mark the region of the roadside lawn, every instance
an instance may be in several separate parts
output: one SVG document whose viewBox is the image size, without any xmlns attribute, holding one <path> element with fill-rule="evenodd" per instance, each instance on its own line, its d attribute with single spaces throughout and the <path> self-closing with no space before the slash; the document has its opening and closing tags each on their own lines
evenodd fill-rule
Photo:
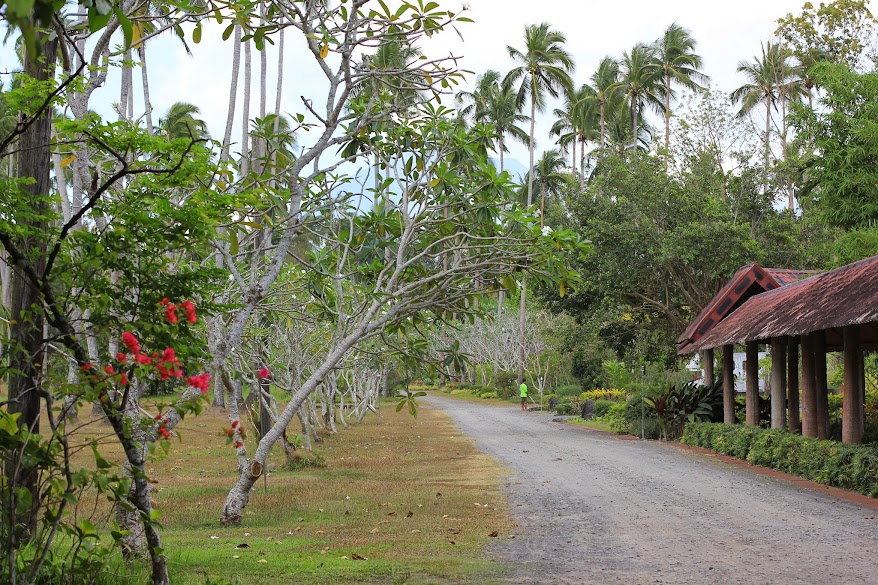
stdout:
<svg viewBox="0 0 878 585">
<path fill-rule="evenodd" d="M 233 583 L 266 585 L 276 583 L 399 583 L 490 582 L 503 576 L 503 567 L 486 557 L 484 549 L 494 537 L 505 537 L 513 526 L 499 483 L 505 471 L 496 461 L 478 452 L 469 438 L 460 434 L 441 410 L 420 407 L 416 418 L 385 401 L 378 415 L 370 414 L 363 423 L 324 437 L 315 447 L 315 456 L 299 462 L 297 470 L 286 469 L 282 447 L 276 444 L 268 463 L 268 473 L 253 494 L 241 527 L 222 528 L 217 521 L 226 495 L 236 477 L 233 447 L 226 445 L 223 430 L 230 425 L 223 410 L 206 411 L 179 426 L 183 442 L 174 440 L 167 457 L 155 458 L 147 470 L 154 482 L 153 500 L 161 512 L 162 534 L 173 582 L 182 584 Z M 146 565 L 120 569 L 119 578 L 129 582 L 147 581 Z M 98 422 L 83 427 L 81 438 L 102 436 L 109 430 Z M 109 521 L 112 513 L 104 502 L 96 502 L 96 520 Z M 77 456 L 83 465 L 94 462 L 84 450 Z M 295 419 L 287 432 L 292 436 L 300 426 Z M 109 455 L 114 449 L 110 446 L 102 450 Z"/>
</svg>

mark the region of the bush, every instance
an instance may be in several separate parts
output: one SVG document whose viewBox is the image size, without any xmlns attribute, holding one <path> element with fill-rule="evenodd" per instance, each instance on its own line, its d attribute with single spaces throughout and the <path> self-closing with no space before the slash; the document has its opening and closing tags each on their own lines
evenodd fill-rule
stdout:
<svg viewBox="0 0 878 585">
<path fill-rule="evenodd" d="M 682 443 L 704 447 L 743 459 L 754 464 L 772 468 L 820 483 L 854 491 L 873 497 L 878 497 L 878 448 L 870 445 L 851 445 L 801 436 L 782 429 L 769 429 L 717 423 L 688 423 L 685 428 Z"/>
<path fill-rule="evenodd" d="M 582 402 L 577 398 L 571 398 L 562 398 L 555 408 L 555 412 L 560 415 L 580 415 Z"/>
<path fill-rule="evenodd" d="M 601 417 L 607 414 L 607 413 L 611 407 L 617 404 L 617 402 L 610 400 L 602 400 L 594 400 L 593 407 L 593 413 L 595 417 Z"/>
<path fill-rule="evenodd" d="M 610 403 L 609 407 L 604 415 L 600 417 L 600 421 L 609 426 L 612 431 L 619 433 L 627 433 L 630 429 L 630 425 L 626 418 L 626 404 L 620 403 Z"/>
<path fill-rule="evenodd" d="M 450 394 L 455 395 L 471 395 L 470 391 L 460 389 L 450 390 Z"/>
<path fill-rule="evenodd" d="M 494 399 L 499 398 L 498 393 L 496 392 L 485 392 L 480 394 L 481 399 Z"/>
<path fill-rule="evenodd" d="M 599 400 L 623 402 L 627 399 L 627 394 L 624 390 L 618 389 L 609 389 L 601 388 L 587 391 L 582 393 L 579 397 L 583 400 Z"/>
<path fill-rule="evenodd" d="M 561 397 L 578 397 L 582 392 L 581 386 L 577 385 L 562 385 L 564 386 L 559 386 L 554 389 L 553 393 Z"/>
<path fill-rule="evenodd" d="M 504 400 L 507 400 L 516 396 L 516 389 L 510 386 L 499 386 L 493 390 L 497 393 L 498 397 Z"/>
</svg>

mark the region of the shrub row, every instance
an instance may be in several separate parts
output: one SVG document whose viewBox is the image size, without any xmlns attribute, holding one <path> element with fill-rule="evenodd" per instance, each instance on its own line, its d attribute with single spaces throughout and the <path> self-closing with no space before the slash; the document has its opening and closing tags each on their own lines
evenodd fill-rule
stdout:
<svg viewBox="0 0 878 585">
<path fill-rule="evenodd" d="M 579 397 L 583 400 L 593 400 L 597 401 L 602 400 L 606 401 L 623 402 L 627 399 L 627 394 L 624 390 L 609 388 L 601 388 L 597 389 L 593 389 L 582 393 Z"/>
<path fill-rule="evenodd" d="M 852 445 L 806 437 L 784 430 L 711 423 L 688 423 L 685 427 L 682 443 L 704 447 L 760 465 L 802 477 L 820 483 L 854 491 L 873 497 L 878 497 L 878 449 L 868 445 Z"/>
</svg>

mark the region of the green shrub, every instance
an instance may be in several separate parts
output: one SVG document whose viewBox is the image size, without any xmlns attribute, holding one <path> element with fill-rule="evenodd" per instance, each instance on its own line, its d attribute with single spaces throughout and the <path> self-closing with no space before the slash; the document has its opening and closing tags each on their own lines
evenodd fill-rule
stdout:
<svg viewBox="0 0 878 585">
<path fill-rule="evenodd" d="M 746 460 L 751 463 L 775 469 L 817 482 L 858 492 L 878 498 L 878 448 L 870 445 L 852 445 L 806 437 L 784 430 L 715 423 L 688 423 L 685 427 L 682 442 L 691 445 L 701 446 Z"/>
<path fill-rule="evenodd" d="M 563 385 L 554 388 L 553 393 L 561 397 L 578 397 L 582 392 L 581 386 L 577 385 Z"/>
<path fill-rule="evenodd" d="M 630 431 L 630 426 L 629 422 L 626 418 L 627 405 L 623 403 L 612 403 L 604 415 L 600 417 L 601 422 L 607 424 L 613 432 L 626 433 Z"/>
<path fill-rule="evenodd" d="M 560 415 L 577 415 L 581 413 L 582 402 L 577 398 L 566 397 L 561 399 L 555 408 L 555 412 Z"/>
<path fill-rule="evenodd" d="M 455 395 L 471 395 L 471 393 L 467 390 L 459 389 L 455 389 L 450 391 L 450 394 Z"/>
<path fill-rule="evenodd" d="M 616 401 L 608 400 L 594 400 L 593 407 L 593 413 L 595 417 L 601 417 L 607 414 L 610 408 L 618 403 Z"/>
<path fill-rule="evenodd" d="M 516 389 L 510 386 L 499 386 L 493 390 L 497 393 L 499 398 L 506 400 L 517 396 Z"/>
<path fill-rule="evenodd" d="M 494 399 L 499 398 L 499 396 L 497 392 L 485 392 L 480 394 L 481 399 Z"/>
</svg>

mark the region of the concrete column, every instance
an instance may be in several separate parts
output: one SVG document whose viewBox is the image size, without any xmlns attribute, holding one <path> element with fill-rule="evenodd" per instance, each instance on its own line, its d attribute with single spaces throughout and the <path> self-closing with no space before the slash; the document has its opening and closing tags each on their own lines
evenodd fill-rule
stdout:
<svg viewBox="0 0 878 585">
<path fill-rule="evenodd" d="M 813 334 L 804 334 L 800 336 L 801 350 L 801 381 L 802 419 L 802 436 L 817 437 L 817 417 L 815 369 Z"/>
<path fill-rule="evenodd" d="M 723 345 L 723 398 L 724 424 L 736 424 L 735 409 L 734 366 L 734 345 Z"/>
<path fill-rule="evenodd" d="M 771 359 L 771 429 L 786 429 L 786 413 L 787 371 L 786 346 L 784 338 L 772 338 L 770 347 Z"/>
<path fill-rule="evenodd" d="M 863 355 L 860 334 L 860 325 L 851 325 L 843 328 L 844 352 L 844 383 L 842 437 L 842 442 L 858 444 L 862 442 L 864 427 L 864 396 L 865 382 L 863 374 Z"/>
<path fill-rule="evenodd" d="M 801 427 L 800 410 L 799 385 L 799 339 L 795 336 L 788 337 L 787 348 L 787 429 L 793 432 L 799 432 Z"/>
<path fill-rule="evenodd" d="M 828 417 L 828 392 L 827 371 L 826 340 L 825 331 L 817 331 L 812 334 L 814 342 L 813 346 L 814 352 L 815 374 L 816 429 L 818 439 L 827 439 L 829 426 Z"/>
<path fill-rule="evenodd" d="M 702 358 L 704 377 L 704 384 L 708 386 L 713 384 L 715 382 L 714 363 L 714 352 L 713 348 L 703 350 L 702 354 Z"/>
<path fill-rule="evenodd" d="M 746 404 L 746 424 L 749 426 L 758 426 L 760 418 L 759 405 L 758 366 L 758 344 L 754 341 L 746 342 L 745 349 L 746 353 L 745 364 Z"/>
</svg>

